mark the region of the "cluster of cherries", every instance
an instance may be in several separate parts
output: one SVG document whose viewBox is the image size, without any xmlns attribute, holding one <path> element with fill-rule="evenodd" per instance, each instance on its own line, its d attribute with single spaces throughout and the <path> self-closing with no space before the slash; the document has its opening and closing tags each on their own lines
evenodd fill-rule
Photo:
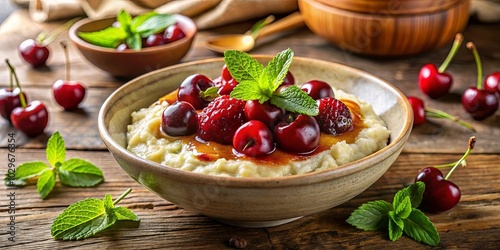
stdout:
<svg viewBox="0 0 500 250">
<path fill-rule="evenodd" d="M 10 87 L 6 88 L 0 89 L 0 112 L 1 116 L 11 123 L 14 127 L 23 132 L 30 137 L 35 137 L 43 133 L 48 123 L 49 118 L 49 114 L 48 110 L 43 102 L 36 100 L 29 102 L 26 93 L 22 91 L 20 83 L 14 68 L 7 59 L 6 62 L 10 70 Z M 66 62 L 66 78 L 55 81 L 52 87 L 53 96 L 55 100 L 60 106 L 69 111 L 77 109 L 79 105 L 84 99 L 86 91 L 85 87 L 79 82 L 70 80 L 69 74 L 70 70 L 69 57 L 66 44 L 64 41 L 60 43 L 64 50 Z M 14 80 L 16 84 L 14 87 Z"/>
<path fill-rule="evenodd" d="M 330 85 L 324 81 L 314 80 L 304 83 L 300 88 L 318 102 L 319 114 L 315 117 L 301 114 L 291 113 L 268 102 L 261 103 L 256 100 L 244 101 L 229 97 L 229 93 L 238 84 L 224 65 L 220 76 L 212 81 L 206 76 L 199 74 L 189 76 L 182 82 L 177 92 L 177 101 L 168 106 L 163 112 L 161 128 L 163 132 L 170 136 L 183 136 L 197 133 L 197 138 L 204 141 L 214 141 L 222 144 L 231 145 L 237 153 L 254 157 L 270 154 L 278 147 L 282 150 L 297 154 L 306 154 L 315 150 L 319 145 L 321 132 L 337 135 L 350 130 L 353 126 L 351 113 L 346 105 L 334 97 L 334 92 Z M 283 83 L 276 91 L 284 91 L 295 82 L 293 75 L 288 72 Z M 198 114 L 197 110 L 201 110 Z"/>
<path fill-rule="evenodd" d="M 415 179 L 415 182 L 420 181 L 425 182 L 425 190 L 423 196 L 422 202 L 420 206 L 427 211 L 432 212 L 444 212 L 456 206 L 461 198 L 461 192 L 458 186 L 449 180 L 448 179 L 456 168 L 460 165 L 465 165 L 465 160 L 475 145 L 476 139 L 474 136 L 469 139 L 467 151 L 465 153 L 458 161 L 447 164 L 439 165 L 431 167 L 426 167 L 421 169 Z M 443 173 L 438 169 L 444 167 L 453 167 L 444 178 Z"/>
<path fill-rule="evenodd" d="M 500 72 L 494 72 L 490 74 L 483 80 L 483 75 L 481 61 L 476 47 L 471 41 L 466 45 L 472 52 L 477 66 L 478 78 L 476 86 L 467 88 L 462 95 L 461 99 L 461 103 L 464 109 L 476 120 L 482 120 L 487 118 L 494 114 L 499 107 L 500 91 Z M 451 74 L 445 72 L 450 63 L 457 52 L 463 40 L 463 36 L 457 33 L 453 46 L 443 64 L 438 68 L 433 64 L 425 64 L 420 70 L 418 77 L 419 87 L 423 93 L 434 99 L 442 97 L 449 93 L 453 82 L 453 78 Z M 422 116 L 422 111 L 414 115 L 416 120 L 425 120 L 425 116 Z M 414 109 L 424 109 L 418 103 Z"/>
<path fill-rule="evenodd" d="M 142 39 L 142 46 L 143 48 L 147 47 L 151 47 L 158 46 L 174 42 L 185 37 L 186 36 L 184 32 L 180 27 L 179 23 L 175 23 L 167 27 L 166 29 L 155 34 L 150 35 Z M 123 42 L 117 46 L 116 50 L 121 51 L 129 49 L 129 46 Z M 118 22 L 113 23 L 113 27 L 119 27 L 120 23 Z"/>
</svg>

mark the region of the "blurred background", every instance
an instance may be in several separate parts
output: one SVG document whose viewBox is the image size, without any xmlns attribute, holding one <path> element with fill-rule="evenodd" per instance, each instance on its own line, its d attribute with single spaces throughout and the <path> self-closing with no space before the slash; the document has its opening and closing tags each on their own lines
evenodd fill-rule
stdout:
<svg viewBox="0 0 500 250">
<path fill-rule="evenodd" d="M 0 7 L 1 5 L 0 12 L 0 24 L 6 19 L 11 12 L 18 8 L 16 4 L 15 6 L 11 1 L 12 0 L 0 0 Z"/>
</svg>

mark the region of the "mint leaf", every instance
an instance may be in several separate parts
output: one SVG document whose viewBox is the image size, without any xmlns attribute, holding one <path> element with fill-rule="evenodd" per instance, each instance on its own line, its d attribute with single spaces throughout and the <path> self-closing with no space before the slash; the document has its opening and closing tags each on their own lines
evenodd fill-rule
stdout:
<svg viewBox="0 0 500 250">
<path fill-rule="evenodd" d="M 117 21 L 120 23 L 120 27 L 125 33 L 130 34 L 132 33 L 130 26 L 132 21 L 132 17 L 129 13 L 124 10 L 122 10 L 118 13 L 117 17 Z"/>
<path fill-rule="evenodd" d="M 298 87 L 294 85 L 282 88 L 282 90 L 274 93 L 270 100 L 272 104 L 291 112 L 313 116 L 318 115 L 319 111 L 317 103 L 307 93 L 303 91 Z"/>
<path fill-rule="evenodd" d="M 389 226 L 388 224 L 389 232 L 389 237 L 391 241 L 394 241 L 398 239 L 402 236 L 403 232 L 404 223 L 400 218 L 394 217 L 394 213 L 390 213 L 394 211 L 391 211 L 389 214 Z"/>
<path fill-rule="evenodd" d="M 59 177 L 62 183 L 69 186 L 76 187 L 89 187 L 94 186 L 100 183 L 104 180 L 102 172 L 100 169 L 91 163 L 82 159 L 74 158 L 64 162 L 59 169 Z"/>
<path fill-rule="evenodd" d="M 388 218 L 388 214 L 392 209 L 392 205 L 386 201 L 380 200 L 375 201 L 371 201 L 362 205 L 352 213 L 346 222 L 354 226 L 359 229 L 368 230 L 375 230 L 380 229 L 387 228 Z"/>
<path fill-rule="evenodd" d="M 106 194 L 103 200 L 95 198 L 89 198 L 72 204 L 61 213 L 53 222 L 51 228 L 51 234 L 55 239 L 70 240 L 78 240 L 90 237 L 112 226 L 119 218 L 122 220 L 129 220 L 128 218 L 138 221 L 138 217 L 127 209 L 128 213 L 122 208 L 115 208 L 114 206 L 129 193 L 130 193 L 131 189 L 128 190 L 113 202 L 111 195 Z"/>
<path fill-rule="evenodd" d="M 53 169 L 46 169 L 40 176 L 37 182 L 37 190 L 40 195 L 41 195 L 42 199 L 45 199 L 49 194 L 52 190 L 55 185 L 56 179 L 56 175 Z"/>
<path fill-rule="evenodd" d="M 46 156 L 48 161 L 51 166 L 56 167 L 61 164 L 65 160 L 66 154 L 65 142 L 58 131 L 55 131 L 49 139 L 47 143 L 46 152 Z"/>
<path fill-rule="evenodd" d="M 111 27 L 98 31 L 92 32 L 78 32 L 78 36 L 84 40 L 92 44 L 103 47 L 112 48 L 116 48 L 120 43 L 123 40 L 127 37 L 127 33 L 121 28 Z"/>
<path fill-rule="evenodd" d="M 152 16 L 151 16 L 141 23 L 140 25 L 136 27 L 135 32 L 136 32 L 140 33 L 142 37 L 147 37 L 151 35 L 155 34 L 165 29 L 169 26 L 175 24 L 176 20 L 175 19 L 172 15 L 168 14 L 157 14 Z"/>
<path fill-rule="evenodd" d="M 251 80 L 245 80 L 236 85 L 230 95 L 233 99 L 234 98 L 240 99 L 245 101 L 252 100 L 258 100 L 262 103 L 269 99 L 269 97 L 268 96 L 266 100 L 266 96 L 261 93 L 261 89 L 259 88 L 258 83 Z"/>
<path fill-rule="evenodd" d="M 124 207 L 115 207 L 114 212 L 117 218 L 117 220 L 125 220 L 136 221 L 140 221 L 139 217 L 131 211 L 128 209 Z"/>
<path fill-rule="evenodd" d="M 411 206 L 415 208 L 416 207 L 418 207 L 422 200 L 424 191 L 425 191 L 425 184 L 422 182 L 417 182 L 413 184 L 400 190 L 396 193 L 394 198 L 393 201 L 393 206 L 402 202 L 402 201 L 405 197 L 409 197 L 411 202 Z"/>
<path fill-rule="evenodd" d="M 133 32 L 137 32 L 137 27 L 141 25 L 146 20 L 152 16 L 157 15 L 157 13 L 153 11 L 154 12 L 149 12 L 135 17 L 131 20 L 130 27 L 131 31 Z"/>
<path fill-rule="evenodd" d="M 438 232 L 436 228 L 429 219 L 426 215 L 419 210 L 415 208 L 413 208 L 411 213 L 408 218 L 404 220 L 404 231 L 406 235 L 417 241 L 433 246 L 437 246 L 440 242 L 440 238 Z"/>
<path fill-rule="evenodd" d="M 408 217 L 412 210 L 412 208 L 409 195 L 408 197 L 407 195 L 396 207 L 393 203 L 393 207 L 395 206 L 394 214 L 399 218 L 404 219 L 405 219 Z"/>
<path fill-rule="evenodd" d="M 263 74 L 260 76 L 266 79 L 261 82 L 263 83 L 267 80 L 266 86 L 270 86 L 271 91 L 274 92 L 283 82 L 285 78 L 289 68 L 292 62 L 294 54 L 292 50 L 289 48 L 277 54 L 268 64 L 264 69 Z"/>
<path fill-rule="evenodd" d="M 36 161 L 38 162 L 30 162 L 24 163 L 18 166 L 15 172 L 15 178 L 11 179 L 7 174 L 5 180 L 6 185 L 10 186 L 11 185 L 21 186 L 26 185 L 29 180 L 36 177 L 40 176 L 45 170 L 51 168 L 45 164 L 46 163 Z"/>
<path fill-rule="evenodd" d="M 261 64 L 255 59 L 248 54 L 244 52 L 236 50 L 226 50 L 224 53 L 224 60 L 229 71 L 231 75 L 236 81 L 240 83 L 244 81 L 252 81 L 258 83 L 263 70 L 263 65 Z"/>
<path fill-rule="evenodd" d="M 129 36 L 126 39 L 126 43 L 129 47 L 130 48 L 136 50 L 140 50 L 142 47 L 142 39 L 140 35 L 141 34 L 136 33 Z"/>
</svg>

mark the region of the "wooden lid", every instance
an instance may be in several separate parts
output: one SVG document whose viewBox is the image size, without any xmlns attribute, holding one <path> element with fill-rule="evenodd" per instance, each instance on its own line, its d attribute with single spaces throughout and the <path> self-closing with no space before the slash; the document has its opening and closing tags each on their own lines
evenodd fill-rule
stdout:
<svg viewBox="0 0 500 250">
<path fill-rule="evenodd" d="M 402 15 L 420 14 L 437 12 L 448 9 L 463 1 L 470 1 L 468 0 L 313 0 L 319 2 L 325 5 L 349 11 L 364 13 L 377 14 Z"/>
</svg>

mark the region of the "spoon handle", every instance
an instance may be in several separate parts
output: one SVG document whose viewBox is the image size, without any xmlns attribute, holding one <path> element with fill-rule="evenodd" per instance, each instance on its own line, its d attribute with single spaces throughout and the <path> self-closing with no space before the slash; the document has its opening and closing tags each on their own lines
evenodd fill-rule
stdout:
<svg viewBox="0 0 500 250">
<path fill-rule="evenodd" d="M 304 22 L 300 12 L 295 12 L 279 20 L 264 27 L 260 30 L 255 38 L 255 39 L 260 38 L 274 34 L 278 32 L 292 29 L 297 28 L 304 26 Z"/>
</svg>

